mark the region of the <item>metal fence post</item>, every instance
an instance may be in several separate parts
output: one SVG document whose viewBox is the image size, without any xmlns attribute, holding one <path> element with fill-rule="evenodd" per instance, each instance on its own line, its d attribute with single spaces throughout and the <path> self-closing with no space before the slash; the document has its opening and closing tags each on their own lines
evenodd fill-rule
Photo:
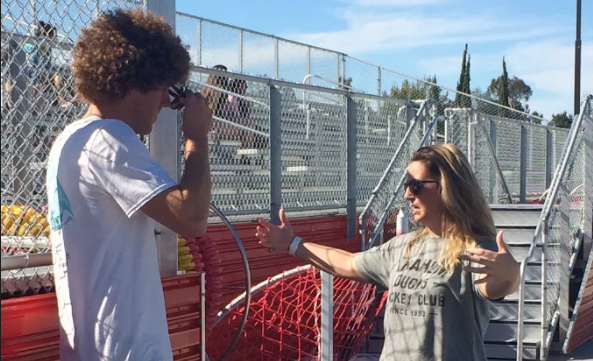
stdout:
<svg viewBox="0 0 593 361">
<path fill-rule="evenodd" d="M 521 141 L 520 150 L 520 173 L 519 177 L 520 177 L 519 181 L 520 185 L 520 203 L 526 203 L 527 169 L 527 130 L 525 125 L 521 125 L 520 136 L 520 143 Z"/>
<path fill-rule="evenodd" d="M 546 128 L 546 147 L 545 170 L 545 188 L 547 189 L 550 187 L 555 166 L 553 161 L 554 149 L 553 135 L 551 130 L 548 128 Z"/>
<path fill-rule="evenodd" d="M 164 167 L 175 181 L 179 181 L 179 169 L 178 169 L 180 153 L 180 135 L 178 123 L 178 112 L 167 108 L 162 110 L 159 115 L 157 123 L 154 125 L 153 130 L 149 137 L 149 149 L 154 158 Z M 178 266 L 177 234 L 169 229 L 157 223 L 157 243 L 160 272 L 162 277 L 168 277 L 177 275 Z M 175 29 L 176 10 L 174 1 L 160 0 L 146 0 L 146 10 L 157 14 L 163 16 L 170 25 Z"/>
<path fill-rule="evenodd" d="M 281 125 L 282 117 L 282 93 L 275 87 L 270 84 L 270 117 L 269 121 L 270 137 L 269 145 L 270 168 L 270 219 L 273 224 L 280 224 L 278 213 L 281 207 L 282 201 L 282 161 L 281 157 L 282 153 L 282 129 Z"/>
<path fill-rule="evenodd" d="M 14 58 L 9 67 L 9 79 L 13 83 L 13 87 L 10 92 L 10 97 L 12 105 L 16 111 L 11 112 L 13 129 L 18 130 L 22 139 L 31 139 L 31 133 L 35 131 L 31 121 L 32 110 L 31 106 L 35 107 L 29 82 L 27 75 L 27 61 L 25 51 L 14 41 L 10 41 L 10 52 Z M 15 175 L 12 186 L 14 194 L 23 196 L 27 199 L 33 195 L 32 190 L 35 183 L 30 181 L 33 174 L 30 170 L 30 163 L 34 161 L 33 154 L 31 146 L 21 147 L 17 144 L 10 145 L 17 148 L 19 155 L 13 157 L 12 161 L 14 169 Z M 40 113 L 37 117 L 41 117 Z"/>
<path fill-rule="evenodd" d="M 444 143 L 451 143 L 450 134 L 450 118 L 445 115 L 444 118 L 443 123 L 444 121 Z"/>
<path fill-rule="evenodd" d="M 470 116 L 467 126 L 467 157 L 470 165 L 474 171 L 475 173 L 474 148 L 474 123 L 471 118 Z"/>
<path fill-rule="evenodd" d="M 203 22 L 201 18 L 198 22 L 198 27 L 197 31 L 198 33 L 197 40 L 198 44 L 197 49 L 197 56 L 198 66 L 202 66 L 203 64 L 203 48 L 202 50 L 203 44 Z"/>
<path fill-rule="evenodd" d="M 347 228 L 346 235 L 348 242 L 356 235 L 357 219 L 357 104 L 353 98 L 347 95 Z"/>
<path fill-rule="evenodd" d="M 243 30 L 240 30 L 239 35 L 239 72 L 242 73 L 244 72 L 244 53 L 243 55 L 244 49 L 244 34 Z"/>
<path fill-rule="evenodd" d="M 279 60 L 280 62 L 279 55 L 279 41 L 277 38 L 274 44 L 274 48 L 275 66 L 275 79 L 279 79 L 279 73 L 280 69 L 278 68 L 280 67 Z"/>
<path fill-rule="evenodd" d="M 320 271 L 321 277 L 321 340 L 320 361 L 333 361 L 333 315 L 334 311 L 333 298 L 333 275 L 323 271 Z"/>
<path fill-rule="evenodd" d="M 497 175 L 496 164 L 494 167 L 490 167 L 490 186 L 492 197 L 492 202 L 497 202 L 499 195 L 499 191 L 500 187 L 498 185 L 498 179 Z M 490 126 L 488 135 L 493 148 L 494 155 L 496 158 L 498 154 L 497 149 L 497 124 L 493 119 L 489 119 L 489 124 Z M 492 162 L 495 163 L 495 161 L 493 158 Z"/>
</svg>

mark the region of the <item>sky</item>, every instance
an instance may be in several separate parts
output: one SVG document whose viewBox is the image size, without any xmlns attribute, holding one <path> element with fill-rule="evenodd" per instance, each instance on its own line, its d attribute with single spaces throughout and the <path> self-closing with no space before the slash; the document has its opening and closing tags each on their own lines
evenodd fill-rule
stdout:
<svg viewBox="0 0 593 361">
<path fill-rule="evenodd" d="M 553 113 L 573 112 L 574 95 L 574 53 L 576 0 L 500 0 L 493 2 L 469 0 L 245 0 L 208 1 L 200 0 L 177 0 L 177 11 L 336 51 L 402 73 L 421 78 L 436 75 L 439 84 L 454 89 L 458 81 L 464 44 L 468 44 L 471 61 L 471 86 L 485 91 L 491 80 L 502 74 L 502 57 L 506 59 L 509 76 L 521 77 L 534 91 L 528 105 L 549 119 Z M 582 0 L 582 68 L 581 93 L 593 94 L 593 0 Z M 236 34 L 210 26 L 203 33 L 203 45 L 208 48 L 227 46 L 229 57 L 223 57 L 231 70 L 240 70 L 236 56 L 230 56 L 237 47 Z M 261 66 L 267 58 L 271 63 L 273 55 L 266 50 L 273 47 L 272 43 L 264 44 L 244 37 L 245 50 L 244 71 L 248 73 L 262 73 Z M 360 63 L 345 66 L 356 82 L 365 88 L 376 82 L 376 74 Z M 282 48 L 282 64 L 280 72 L 304 66 L 306 55 L 295 49 Z M 313 62 L 311 73 L 324 76 L 335 71 L 335 59 L 319 56 Z M 196 47 L 195 25 L 178 17 L 177 28 L 185 42 Z M 383 87 L 389 89 L 392 83 L 401 82 L 403 78 L 383 75 Z M 202 64 L 208 63 L 208 56 L 204 51 Z"/>
</svg>

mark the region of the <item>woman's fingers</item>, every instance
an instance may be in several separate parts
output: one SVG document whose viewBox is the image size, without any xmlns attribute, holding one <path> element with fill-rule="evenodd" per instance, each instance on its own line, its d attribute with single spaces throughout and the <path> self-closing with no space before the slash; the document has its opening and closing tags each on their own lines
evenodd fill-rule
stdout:
<svg viewBox="0 0 593 361">
<path fill-rule="evenodd" d="M 458 257 L 462 260 L 463 260 L 472 262 L 484 265 L 491 265 L 494 261 L 491 259 L 481 256 L 474 255 L 470 255 L 466 254 L 467 255 L 462 255 Z"/>
<path fill-rule="evenodd" d="M 488 275 L 492 274 L 492 269 L 486 266 L 484 267 L 463 267 L 464 272 L 468 272 L 480 274 L 488 274 Z"/>
</svg>

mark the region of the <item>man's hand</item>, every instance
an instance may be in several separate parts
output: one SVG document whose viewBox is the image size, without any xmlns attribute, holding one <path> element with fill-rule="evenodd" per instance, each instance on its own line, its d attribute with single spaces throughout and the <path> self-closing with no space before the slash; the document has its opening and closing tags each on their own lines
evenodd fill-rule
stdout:
<svg viewBox="0 0 593 361">
<path fill-rule="evenodd" d="M 212 111 L 201 94 L 186 90 L 186 95 L 183 100 L 184 104 L 184 109 L 182 127 L 184 138 L 194 140 L 201 140 L 207 137 L 212 125 Z"/>
</svg>

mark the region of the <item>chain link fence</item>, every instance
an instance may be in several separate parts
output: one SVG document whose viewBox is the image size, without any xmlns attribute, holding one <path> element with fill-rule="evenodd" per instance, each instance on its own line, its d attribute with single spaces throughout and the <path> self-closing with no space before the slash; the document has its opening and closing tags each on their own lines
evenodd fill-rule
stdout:
<svg viewBox="0 0 593 361">
<path fill-rule="evenodd" d="M 557 206 L 551 208 L 549 220 L 544 226 L 548 229 L 545 241 L 545 278 L 546 282 L 545 305 L 546 310 L 544 323 L 550 325 L 550 333 L 554 330 L 559 310 L 559 303 L 561 296 L 562 282 L 568 281 L 563 276 L 570 265 L 565 261 L 572 258 L 573 252 L 578 250 L 578 243 L 582 236 L 586 211 L 585 206 L 585 164 L 586 160 L 585 123 L 576 131 L 576 138 L 572 152 L 566 155 L 567 159 L 567 168 L 561 176 L 558 194 L 554 199 L 549 201 Z M 569 256 L 565 258 L 565 252 L 569 252 Z"/>
<path fill-rule="evenodd" d="M 2 228 L 1 252 L 3 258 L 25 254 L 50 252 L 49 226 L 45 216 L 46 209 L 45 168 L 47 157 L 54 140 L 66 125 L 80 117 L 86 109 L 76 95 L 70 69 L 70 52 L 81 30 L 101 11 L 116 7 L 130 8 L 142 6 L 141 2 L 121 0 L 115 1 L 98 1 L 66 0 L 15 2 L 2 0 L 1 43 L 1 81 L 2 85 L 1 114 L 1 184 Z M 53 291 L 52 266 L 14 270 L 2 271 L 1 298 Z"/>
<path fill-rule="evenodd" d="M 326 86 L 341 83 L 342 54 L 329 50 L 280 38 L 275 36 L 261 33 L 178 12 L 176 18 L 177 32 L 188 46 L 193 63 L 198 66 L 211 68 L 223 63 L 230 71 L 292 82 Z M 308 76 L 315 73 L 315 77 Z"/>
</svg>

